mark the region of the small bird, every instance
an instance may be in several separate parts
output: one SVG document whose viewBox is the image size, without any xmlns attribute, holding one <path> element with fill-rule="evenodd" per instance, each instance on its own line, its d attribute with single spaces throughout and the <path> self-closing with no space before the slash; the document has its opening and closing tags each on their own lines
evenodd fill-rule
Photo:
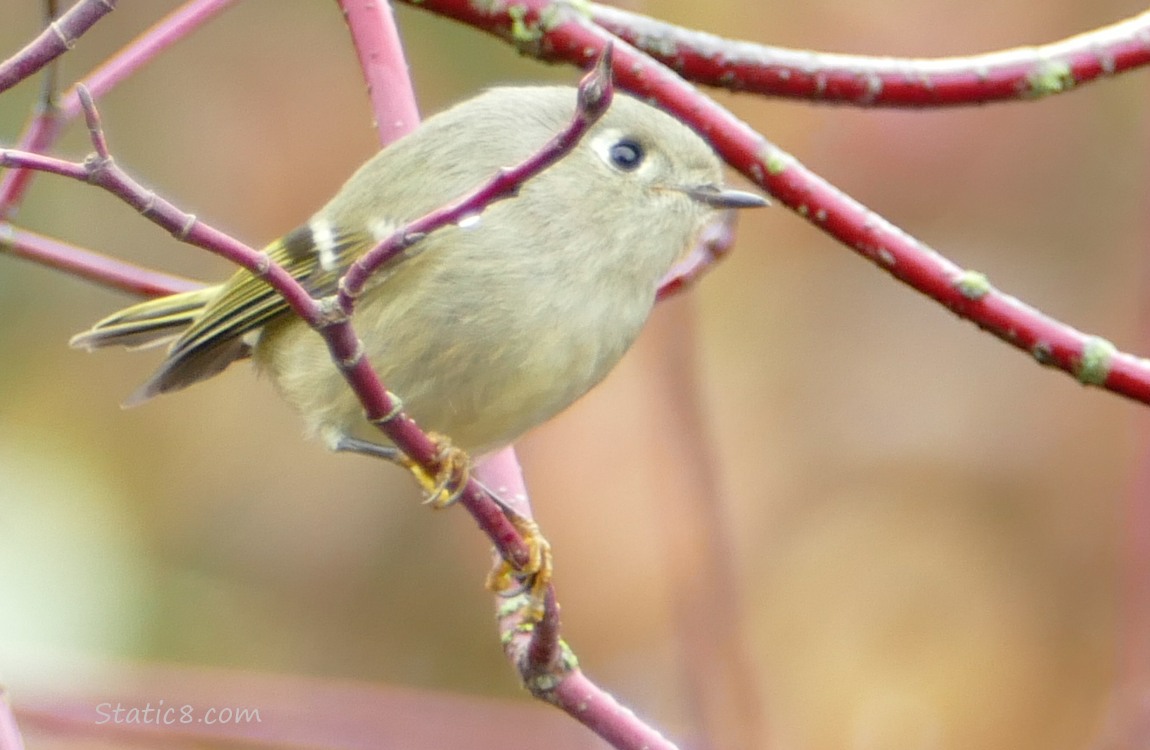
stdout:
<svg viewBox="0 0 1150 750">
<path fill-rule="evenodd" d="M 359 300 L 352 322 L 373 367 L 421 428 L 448 436 L 454 445 L 476 456 L 503 447 L 570 405 L 607 375 L 635 339 L 652 308 L 659 283 L 717 210 L 766 205 L 760 196 L 723 187 L 720 159 L 698 135 L 664 112 L 628 96 L 617 94 L 608 110 L 570 153 L 523 185 L 517 197 L 494 203 L 479 215 L 425 236 L 414 254 L 377 272 Z M 397 229 L 477 187 L 497 172 L 530 156 L 569 122 L 577 101 L 574 87 L 496 87 L 430 118 L 418 130 L 383 149 L 352 176 L 331 201 L 303 225 L 267 246 L 266 252 L 317 297 L 333 294 L 349 265 Z M 270 286 L 244 270 L 222 284 L 141 303 L 117 312 L 72 339 L 72 346 L 92 349 L 113 345 L 140 347 L 172 342 L 161 368 L 127 401 L 131 405 L 214 376 L 235 360 L 249 357 L 305 419 L 307 430 L 337 450 L 359 435 L 386 442 L 364 419 L 362 407 L 332 361 L 324 341 L 296 316 Z"/>
</svg>

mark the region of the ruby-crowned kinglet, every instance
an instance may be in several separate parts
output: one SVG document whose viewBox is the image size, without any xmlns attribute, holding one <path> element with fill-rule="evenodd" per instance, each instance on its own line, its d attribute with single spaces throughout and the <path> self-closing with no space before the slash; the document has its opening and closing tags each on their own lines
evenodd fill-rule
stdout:
<svg viewBox="0 0 1150 750">
<path fill-rule="evenodd" d="M 565 408 L 602 379 L 632 343 L 651 310 L 659 281 L 688 249 L 714 210 L 765 205 L 760 196 L 722 188 L 721 162 L 701 138 L 667 114 L 627 96 L 620 95 L 572 152 L 525 184 L 517 197 L 493 204 L 477 218 L 430 234 L 415 247 L 419 253 L 379 272 L 360 300 L 352 321 L 370 361 L 416 422 L 475 455 L 502 447 Z M 385 148 L 356 172 L 329 203 L 307 222 L 265 249 L 315 296 L 330 295 L 349 264 L 401 226 L 474 189 L 501 168 L 525 160 L 568 123 L 577 101 L 574 87 L 508 87 L 492 89 L 427 120 L 418 130 Z M 134 403 L 214 376 L 234 360 L 249 356 L 330 447 L 367 427 L 360 404 L 333 363 L 325 343 L 262 281 L 242 270 L 221 285 L 144 302 L 114 314 L 71 340 L 77 347 L 144 346 L 175 340 L 162 367 L 128 401 Z"/>
</svg>

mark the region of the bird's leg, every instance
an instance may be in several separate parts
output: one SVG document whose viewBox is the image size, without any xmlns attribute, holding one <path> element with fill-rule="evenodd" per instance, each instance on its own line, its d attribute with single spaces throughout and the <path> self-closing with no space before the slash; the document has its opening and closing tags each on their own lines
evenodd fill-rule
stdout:
<svg viewBox="0 0 1150 750">
<path fill-rule="evenodd" d="M 339 435 L 332 442 L 333 450 L 356 453 L 386 460 L 406 468 L 417 480 L 424 492 L 426 498 L 425 502 L 435 508 L 447 508 L 458 500 L 470 477 L 471 460 L 465 451 L 452 445 L 445 436 L 429 433 L 437 448 L 434 473 L 429 472 L 421 465 L 413 461 L 395 447 L 376 443 L 345 435 Z"/>
<path fill-rule="evenodd" d="M 553 562 L 550 544 L 534 521 L 518 512 L 489 488 L 483 487 L 519 533 L 528 551 L 528 558 L 521 567 L 501 558 L 486 578 L 486 587 L 498 595 L 510 598 L 526 592 L 528 598 L 528 618 L 535 622 L 542 618 L 546 593 L 552 578 Z M 452 445 L 445 436 L 428 433 L 437 446 L 436 469 L 432 474 L 396 448 L 345 435 L 334 436 L 330 443 L 333 450 L 356 453 L 386 460 L 404 467 L 411 472 L 425 492 L 427 504 L 435 508 L 447 508 L 459 499 L 470 478 L 471 460 L 466 452 Z"/>
</svg>

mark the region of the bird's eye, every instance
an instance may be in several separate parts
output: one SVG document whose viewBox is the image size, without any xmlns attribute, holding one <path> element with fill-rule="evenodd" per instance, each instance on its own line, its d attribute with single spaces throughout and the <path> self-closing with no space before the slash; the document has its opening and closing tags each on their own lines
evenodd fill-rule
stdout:
<svg viewBox="0 0 1150 750">
<path fill-rule="evenodd" d="M 609 155 L 612 165 L 623 171 L 632 171 L 639 167 L 645 156 L 644 148 L 636 141 L 632 139 L 623 139 L 610 146 Z"/>
</svg>

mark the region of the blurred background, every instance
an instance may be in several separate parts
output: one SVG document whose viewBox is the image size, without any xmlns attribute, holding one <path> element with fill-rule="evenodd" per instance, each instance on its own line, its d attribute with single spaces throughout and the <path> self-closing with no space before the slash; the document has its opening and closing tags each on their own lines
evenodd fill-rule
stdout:
<svg viewBox="0 0 1150 750">
<path fill-rule="evenodd" d="M 605 384 L 519 446 L 539 521 L 554 546 L 566 634 L 588 674 L 687 747 L 836 748 L 1066 748 L 1144 746 L 1122 738 L 1124 709 L 1146 701 L 1133 689 L 1145 633 L 1132 634 L 1129 552 L 1137 506 L 1148 498 L 1146 409 L 1038 365 L 889 278 L 781 207 L 744 215 L 734 253 L 689 294 L 661 306 L 642 340 Z M 334 685 L 367 697 L 388 686 L 477 701 L 496 717 L 530 717 L 574 747 L 599 747 L 571 721 L 529 700 L 501 655 L 484 580 L 489 547 L 462 510 L 431 513 L 404 472 L 305 442 L 296 416 L 244 365 L 194 389 L 125 412 L 118 405 L 159 363 L 158 352 L 85 354 L 67 348 L 68 337 L 131 299 L 25 262 L 0 256 L 0 675 L 35 747 L 76 746 L 41 715 L 68 704 L 90 725 L 92 705 L 127 694 L 138 703 L 177 695 L 194 681 L 204 703 L 257 706 L 283 699 L 336 723 L 356 701 L 317 699 Z M 1147 353 L 1148 110 L 1144 72 L 1036 102 L 922 112 L 869 111 L 715 94 L 768 138 L 881 214 L 1024 301 L 1132 352 Z M 336 4 L 249 0 L 175 47 L 98 102 L 117 162 L 180 207 L 256 246 L 304 221 L 378 145 L 361 76 Z M 670 0 L 625 7 L 723 35 L 812 50 L 915 57 L 961 55 L 1056 40 L 1145 10 L 1136 0 L 961 3 L 950 0 L 809 0 L 803 4 Z M 18 225 L 151 267 L 212 281 L 228 275 L 227 264 L 174 240 L 98 189 L 41 176 L 15 219 Z M 422 110 L 428 114 L 494 83 L 578 80 L 574 69 L 544 66 L 479 33 L 403 6 L 398 12 Z M 122 4 L 65 56 L 60 81 L 71 84 L 179 3 Z M 716 679 L 744 700 L 724 723 L 701 696 L 698 657 L 715 646 L 682 622 L 692 603 L 721 625 Z M 11 55 L 39 30 L 40 2 L 7 2 L 0 55 Z M 3 95 L 0 142 L 14 143 L 36 98 L 36 80 Z M 680 473 L 700 470 L 717 490 L 669 504 Z M 732 571 L 720 580 L 691 580 L 712 566 L 706 540 L 716 541 Z M 90 150 L 83 127 L 72 126 L 58 152 L 78 159 Z M 150 674 L 152 688 L 126 686 L 123 669 Z M 539 735 L 523 727 L 506 746 L 536 745 Z M 725 595 L 694 598 L 709 582 Z M 405 747 L 434 746 L 416 734 Z"/>
</svg>

